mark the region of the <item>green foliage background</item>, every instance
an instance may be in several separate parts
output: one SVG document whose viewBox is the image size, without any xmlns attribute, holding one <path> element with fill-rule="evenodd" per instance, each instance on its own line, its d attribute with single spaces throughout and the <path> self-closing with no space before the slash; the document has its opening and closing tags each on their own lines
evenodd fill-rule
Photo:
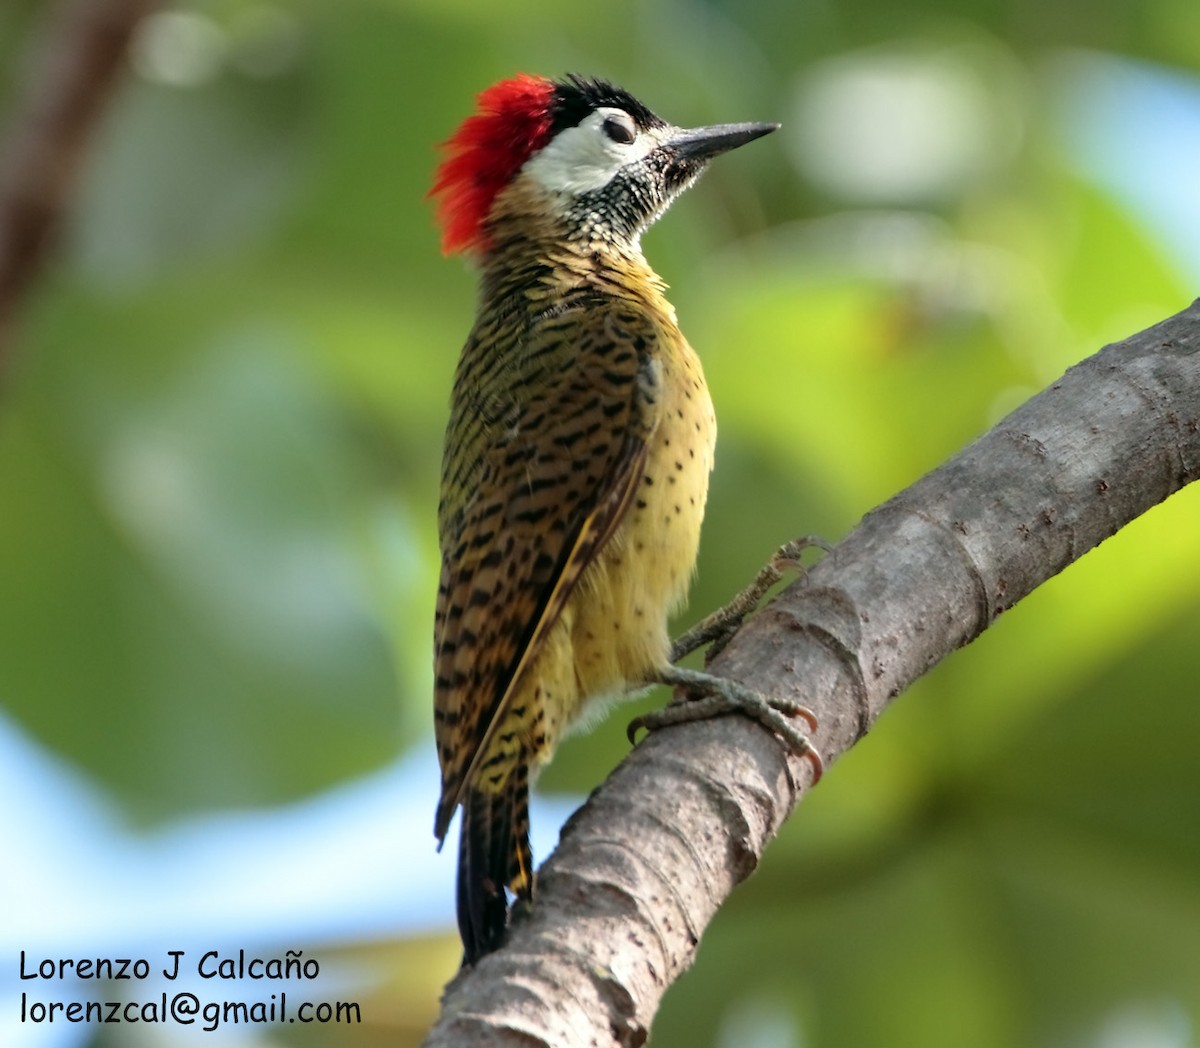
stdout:
<svg viewBox="0 0 1200 1048">
<path fill-rule="evenodd" d="M 931 468 L 1082 356 L 1179 309 L 1194 295 L 1181 264 L 1128 207 L 1074 165 L 1055 106 L 1080 48 L 1129 55 L 1194 76 L 1200 61 L 1200 7 L 1192 0 L 1101 0 L 1053 5 L 936 0 L 910 5 L 663 0 L 592 3 L 354 0 L 339 3 L 196 0 L 172 8 L 196 16 L 209 37 L 140 41 L 139 73 L 124 86 L 101 128 L 65 248 L 29 302 L 0 412 L 0 704 L 31 733 L 116 794 L 132 819 L 149 827 L 197 810 L 271 805 L 320 790 L 429 744 L 429 660 L 440 443 L 452 370 L 473 309 L 473 276 L 456 260 L 442 260 L 425 195 L 436 153 L 480 88 L 517 70 L 598 72 L 624 84 L 678 124 L 780 118 L 785 132 L 720 162 L 645 240 L 714 389 L 722 436 L 692 609 L 711 609 L 743 583 L 781 540 L 803 532 L 838 539 L 871 507 Z M 1200 611 L 1199 495 L 1185 490 L 1052 581 L 914 688 L 813 794 L 705 938 L 696 967 L 666 998 L 653 1043 L 714 1046 L 1188 1045 L 1200 1039 L 1200 727 L 1195 640 Z M 822 72 L 947 58 L 981 106 L 982 160 L 948 184 L 900 199 L 868 201 L 813 179 L 796 126 Z M 456 961 L 450 929 L 442 939 L 347 944 L 361 965 L 368 1029 L 321 1031 L 317 1044 L 415 1044 Z M 585 792 L 621 757 L 624 736 L 616 720 L 568 747 L 542 781 L 546 790 Z M 24 1 L 0 11 L 0 101 L 11 108 L 34 50 L 43 5 Z"/>
</svg>

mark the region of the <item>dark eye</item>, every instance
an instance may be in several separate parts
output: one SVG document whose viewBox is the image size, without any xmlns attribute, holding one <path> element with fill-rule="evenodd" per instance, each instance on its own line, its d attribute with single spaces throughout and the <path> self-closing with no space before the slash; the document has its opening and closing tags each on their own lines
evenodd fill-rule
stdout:
<svg viewBox="0 0 1200 1048">
<path fill-rule="evenodd" d="M 625 145 L 632 144 L 637 136 L 632 120 L 624 114 L 607 116 L 603 126 L 604 133 L 614 142 Z"/>
</svg>

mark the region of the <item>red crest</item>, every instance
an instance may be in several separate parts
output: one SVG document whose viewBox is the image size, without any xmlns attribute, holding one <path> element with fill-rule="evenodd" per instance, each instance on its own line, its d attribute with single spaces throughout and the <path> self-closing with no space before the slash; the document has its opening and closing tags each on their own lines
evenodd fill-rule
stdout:
<svg viewBox="0 0 1200 1048">
<path fill-rule="evenodd" d="M 523 74 L 494 84 L 477 95 L 477 109 L 441 147 L 446 155 L 438 169 L 429 196 L 438 197 L 437 217 L 442 229 L 442 249 L 445 254 L 488 247 L 483 226 L 495 198 L 551 133 L 555 85 L 549 79 Z"/>
</svg>

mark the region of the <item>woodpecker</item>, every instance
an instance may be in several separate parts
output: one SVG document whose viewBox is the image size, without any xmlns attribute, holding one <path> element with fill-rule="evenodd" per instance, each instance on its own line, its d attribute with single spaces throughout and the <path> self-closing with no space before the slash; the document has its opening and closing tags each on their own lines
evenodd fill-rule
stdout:
<svg viewBox="0 0 1200 1048">
<path fill-rule="evenodd" d="M 609 700 L 658 682 L 681 684 L 718 701 L 699 716 L 745 706 L 731 682 L 674 666 L 667 619 L 683 602 L 695 566 L 717 425 L 699 359 L 680 330 L 663 282 L 644 260 L 641 235 L 718 155 L 776 130 L 772 123 L 729 124 L 684 130 L 665 122 L 632 95 L 605 80 L 572 75 L 556 80 L 521 74 L 479 93 L 476 110 L 447 142 L 432 190 L 446 255 L 463 251 L 478 264 L 480 284 L 476 318 L 456 368 L 443 460 L 438 521 L 442 561 L 435 617 L 435 733 L 443 780 L 434 829 L 440 849 L 456 808 L 462 808 L 456 911 L 467 966 L 501 944 L 508 921 L 507 891 L 528 902 L 535 891 L 527 812 L 530 782 L 571 724 L 593 719 Z M 802 753 L 809 747 L 803 734 L 769 720 Z M 775 704 L 787 714 L 808 712 Z"/>
</svg>

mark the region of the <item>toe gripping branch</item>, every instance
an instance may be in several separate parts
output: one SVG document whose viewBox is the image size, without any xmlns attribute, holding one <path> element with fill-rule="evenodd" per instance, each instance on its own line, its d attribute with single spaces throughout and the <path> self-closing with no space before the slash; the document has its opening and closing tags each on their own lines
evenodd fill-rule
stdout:
<svg viewBox="0 0 1200 1048">
<path fill-rule="evenodd" d="M 627 735 L 633 744 L 639 730 L 653 731 L 677 724 L 706 719 L 730 713 L 740 713 L 750 717 L 784 740 L 794 753 L 807 759 L 812 767 L 814 786 L 823 775 L 823 761 L 808 736 L 793 724 L 793 718 L 804 719 L 810 732 L 817 729 L 817 719 L 810 709 L 792 700 L 764 695 L 733 680 L 694 670 L 668 665 L 649 682 L 685 688 L 691 695 L 681 701 L 674 701 L 662 709 L 634 718 L 627 727 Z"/>
<path fill-rule="evenodd" d="M 807 548 L 818 548 L 832 553 L 832 545 L 817 536 L 804 536 L 783 544 L 749 584 L 730 601 L 707 616 L 684 633 L 673 644 L 669 660 L 673 665 L 695 650 L 707 646 L 706 663 L 711 662 L 726 646 L 740 628 L 746 617 L 758 607 L 769 590 L 780 581 L 788 570 L 803 574 L 805 569 L 800 559 Z"/>
<path fill-rule="evenodd" d="M 814 786 L 823 775 L 823 761 L 808 736 L 794 725 L 796 717 L 806 722 L 809 732 L 815 732 L 819 723 L 811 710 L 792 700 L 764 695 L 733 680 L 673 664 L 698 648 L 708 645 L 706 665 L 724 648 L 750 612 L 756 609 L 767 591 L 779 581 L 787 569 L 804 571 L 799 559 L 804 550 L 814 546 L 829 551 L 831 547 L 822 540 L 811 536 L 794 540 L 783 545 L 749 585 L 730 602 L 705 618 L 675 641 L 671 654 L 671 663 L 646 681 L 686 689 L 691 695 L 660 710 L 636 718 L 629 723 L 627 734 L 632 744 L 639 730 L 653 731 L 676 724 L 737 712 L 750 717 L 784 740 L 796 755 L 806 757 L 812 768 Z"/>
</svg>

